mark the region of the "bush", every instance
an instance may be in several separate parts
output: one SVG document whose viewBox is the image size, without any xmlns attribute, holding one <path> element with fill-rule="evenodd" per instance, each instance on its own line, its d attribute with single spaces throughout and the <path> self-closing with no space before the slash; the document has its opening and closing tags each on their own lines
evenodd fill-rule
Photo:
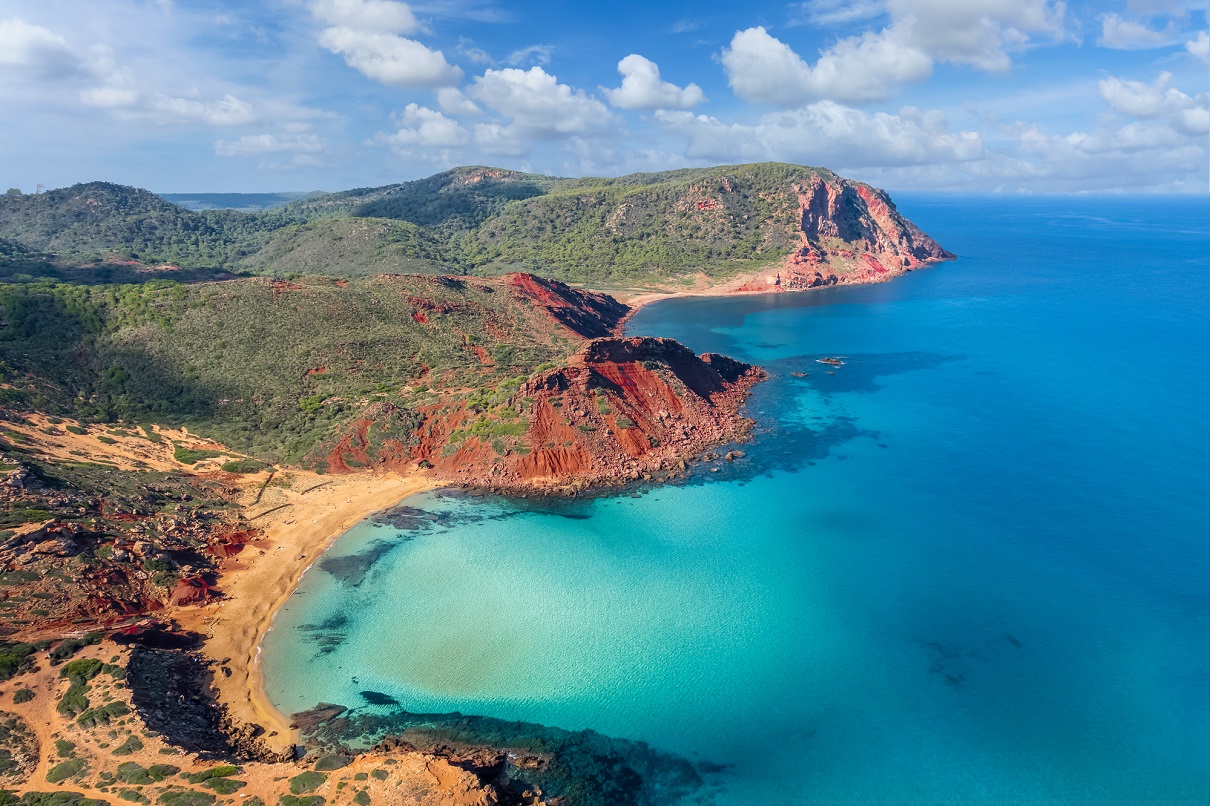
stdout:
<svg viewBox="0 0 1210 806">
<path fill-rule="evenodd" d="M 35 692 L 25 687 L 14 692 L 13 697 L 13 702 L 16 704 L 20 704 L 31 701 L 35 698 Z"/>
<path fill-rule="evenodd" d="M 188 449 L 178 444 L 175 445 L 173 454 L 175 461 L 187 465 L 192 465 L 204 460 L 221 456 L 222 452 L 213 450 L 199 449 Z"/>
<path fill-rule="evenodd" d="M 154 781 L 159 782 L 177 774 L 181 769 L 174 765 L 158 764 L 152 766 L 147 769 L 147 773 Z"/>
<path fill-rule="evenodd" d="M 211 794 L 190 790 L 184 791 L 171 791 L 162 793 L 157 800 L 165 806 L 212 806 L 217 798 Z"/>
<path fill-rule="evenodd" d="M 4 681 L 27 670 L 32 666 L 34 647 L 29 644 L 10 644 L 0 641 L 0 681 Z"/>
<path fill-rule="evenodd" d="M 113 754 L 117 756 L 129 755 L 144 748 L 144 745 L 137 736 L 130 735 L 123 744 L 113 750 Z"/>
<path fill-rule="evenodd" d="M 317 772 L 310 771 L 302 773 L 289 779 L 290 792 L 295 795 L 305 794 L 313 791 L 324 783 L 327 779 L 327 775 Z"/>
<path fill-rule="evenodd" d="M 188 779 L 191 784 L 196 784 L 204 782 L 213 778 L 224 777 L 239 773 L 240 769 L 233 765 L 220 765 L 205 771 L 191 774 Z"/>
<path fill-rule="evenodd" d="M 136 762 L 124 762 L 117 767 L 116 774 L 116 779 L 124 783 L 142 785 L 154 783 L 157 780 L 151 776 L 148 770 L 144 768 Z"/>
<path fill-rule="evenodd" d="M 105 705 L 85 711 L 78 716 L 77 723 L 84 728 L 108 725 L 114 719 L 131 713 L 129 709 L 122 701 L 115 701 Z"/>
<path fill-rule="evenodd" d="M 240 459 L 223 463 L 220 469 L 224 472 L 242 474 L 250 474 L 260 472 L 266 468 L 265 464 L 256 460 L 246 459 Z"/>
<path fill-rule="evenodd" d="M 245 786 L 245 782 L 224 777 L 213 777 L 202 784 L 221 795 L 227 795 L 232 794 Z"/>
<path fill-rule="evenodd" d="M 47 772 L 46 777 L 47 782 L 57 784 L 82 772 L 86 767 L 86 763 L 83 759 L 73 758 L 65 761 L 61 762 L 53 767 Z"/>
<path fill-rule="evenodd" d="M 343 768 L 349 765 L 353 759 L 346 755 L 335 754 L 322 757 L 315 764 L 313 770 L 321 772 L 325 772 L 332 771 Z"/>
</svg>

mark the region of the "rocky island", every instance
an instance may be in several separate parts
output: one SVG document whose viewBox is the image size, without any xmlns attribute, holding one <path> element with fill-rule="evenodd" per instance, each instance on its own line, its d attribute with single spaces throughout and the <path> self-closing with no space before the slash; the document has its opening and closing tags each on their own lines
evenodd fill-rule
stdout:
<svg viewBox="0 0 1210 806">
<path fill-rule="evenodd" d="M 654 775 L 670 790 L 693 786 L 694 771 L 635 744 L 541 728 L 441 722 L 357 753 L 342 743 L 342 712 L 321 710 L 292 725 L 267 702 L 259 681 L 257 647 L 274 614 L 304 571 L 337 535 L 366 516 L 422 489 L 450 485 L 517 495 L 571 495 L 684 475 L 705 453 L 744 439 L 751 425 L 742 404 L 764 371 L 718 354 L 697 355 L 674 340 L 625 336 L 629 301 L 674 293 L 760 293 L 879 281 L 952 257 L 897 212 L 886 193 L 820 169 L 766 163 L 601 179 L 558 179 L 489 168 L 458 169 L 416 182 L 309 197 L 265 213 L 182 210 L 145 191 L 97 183 L 0 201 L 0 719 L 6 738 L 0 758 L 0 803 L 130 802 L 209 806 L 223 799 L 262 804 L 427 803 L 645 802 Z"/>
</svg>

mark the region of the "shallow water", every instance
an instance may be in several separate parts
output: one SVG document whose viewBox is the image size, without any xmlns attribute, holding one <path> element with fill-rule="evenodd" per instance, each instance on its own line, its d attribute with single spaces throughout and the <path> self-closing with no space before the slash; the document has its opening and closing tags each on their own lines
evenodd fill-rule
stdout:
<svg viewBox="0 0 1210 806">
<path fill-rule="evenodd" d="M 961 259 L 881 285 L 778 296 L 667 301 L 645 308 L 632 321 L 631 332 L 679 338 L 698 351 L 717 351 L 764 365 L 774 376 L 749 401 L 758 434 L 740 462 L 699 469 L 689 484 L 557 507 L 424 494 L 392 526 L 367 522 L 350 531 L 309 574 L 265 641 L 269 697 L 287 712 L 330 701 L 384 714 L 393 706 L 369 704 L 362 691 L 382 693 L 414 712 L 458 711 L 632 738 L 709 766 L 694 800 L 714 803 L 1063 802 L 1209 802 L 1210 798 L 1210 432 L 1204 418 L 1210 390 L 1210 204 L 1205 199 L 1087 200 L 907 196 L 900 208 Z M 819 356 L 844 356 L 832 375 Z"/>
</svg>

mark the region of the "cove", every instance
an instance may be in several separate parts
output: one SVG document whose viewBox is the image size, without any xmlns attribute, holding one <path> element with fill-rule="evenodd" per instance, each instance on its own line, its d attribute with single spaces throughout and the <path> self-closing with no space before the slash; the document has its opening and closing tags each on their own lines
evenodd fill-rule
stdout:
<svg viewBox="0 0 1210 806">
<path fill-rule="evenodd" d="M 960 260 L 883 284 L 790 295 L 669 300 L 639 311 L 630 329 L 760 364 L 771 373 L 748 402 L 757 430 L 741 461 L 699 466 L 685 484 L 556 505 L 427 493 L 352 529 L 310 570 L 264 642 L 266 684 L 272 701 L 288 714 L 332 702 L 383 719 L 395 711 L 475 714 L 642 742 L 697 771 L 701 782 L 666 791 L 663 800 L 702 803 L 1062 802 L 1204 802 L 1210 799 L 1210 565 L 1210 432 L 1203 415 L 1210 392 L 1210 203 L 1203 199 L 1090 199 L 906 196 L 900 207 Z M 840 368 L 817 363 L 826 356 L 844 357 Z"/>
</svg>

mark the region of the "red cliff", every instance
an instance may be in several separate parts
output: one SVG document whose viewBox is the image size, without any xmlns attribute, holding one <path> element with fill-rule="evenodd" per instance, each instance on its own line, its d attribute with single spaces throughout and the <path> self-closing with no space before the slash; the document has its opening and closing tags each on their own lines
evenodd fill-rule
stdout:
<svg viewBox="0 0 1210 806">
<path fill-rule="evenodd" d="M 730 289 L 739 292 L 797 290 L 840 284 L 880 282 L 909 271 L 954 257 L 897 211 L 894 204 L 884 191 L 842 178 L 816 175 L 808 182 L 794 187 L 798 200 L 799 247 L 778 264 Z"/>
</svg>

